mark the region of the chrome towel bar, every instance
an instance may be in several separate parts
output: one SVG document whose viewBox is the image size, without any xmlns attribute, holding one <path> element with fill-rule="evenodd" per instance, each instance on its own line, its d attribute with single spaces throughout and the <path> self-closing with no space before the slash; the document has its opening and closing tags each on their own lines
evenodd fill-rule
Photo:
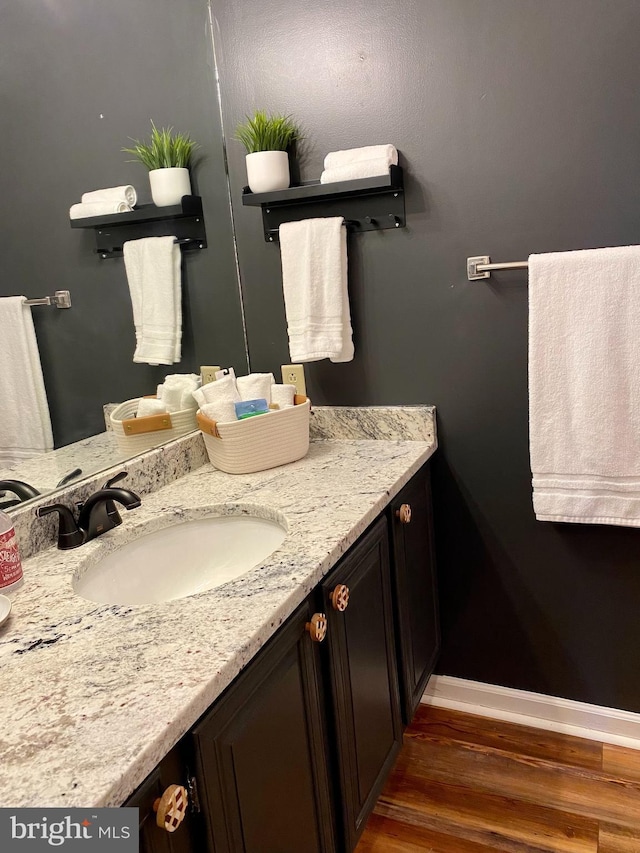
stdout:
<svg viewBox="0 0 640 853">
<path fill-rule="evenodd" d="M 476 256 L 467 258 L 467 272 L 468 280 L 471 281 L 490 278 L 492 270 L 528 269 L 528 261 L 497 263 L 491 263 L 489 256 Z"/>
<path fill-rule="evenodd" d="M 31 306 L 38 306 L 43 305 L 50 306 L 54 306 L 61 309 L 71 307 L 71 298 L 69 290 L 61 290 L 55 292 L 53 296 L 49 296 L 35 299 L 27 299 L 24 304 Z"/>
</svg>

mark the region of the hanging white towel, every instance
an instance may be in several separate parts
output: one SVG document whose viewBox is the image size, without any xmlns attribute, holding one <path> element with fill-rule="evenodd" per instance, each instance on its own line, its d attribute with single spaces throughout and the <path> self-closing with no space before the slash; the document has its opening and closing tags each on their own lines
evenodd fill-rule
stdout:
<svg viewBox="0 0 640 853">
<path fill-rule="evenodd" d="M 328 358 L 335 363 L 353 360 L 354 352 L 347 286 L 347 257 L 346 230 L 341 217 L 310 219 L 282 224 L 279 229 L 285 305 L 288 328 L 290 357 L 294 363 L 314 361 Z"/>
<path fill-rule="evenodd" d="M 36 336 L 30 307 L 25 304 L 26 296 L 0 298 L 0 340 L 2 344 L 2 369 L 0 373 L 0 467 L 9 467 L 39 454 L 52 450 L 53 444 L 51 423 Z"/>
<path fill-rule="evenodd" d="M 640 245 L 530 256 L 529 261 L 529 394 L 530 446 L 534 508 L 537 520 L 635 526 L 640 526 Z"/>
<path fill-rule="evenodd" d="M 179 362 L 181 358 L 182 321 L 181 288 L 181 254 L 174 236 L 144 238 L 124 243 L 123 252 L 131 298 L 136 336 L 136 347 L 133 359 L 135 363 L 162 364 L 166 365 Z"/>
</svg>

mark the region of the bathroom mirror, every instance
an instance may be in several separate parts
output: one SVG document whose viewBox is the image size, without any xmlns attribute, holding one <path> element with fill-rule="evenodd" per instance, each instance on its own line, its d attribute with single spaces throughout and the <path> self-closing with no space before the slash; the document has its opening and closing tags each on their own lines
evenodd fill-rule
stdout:
<svg viewBox="0 0 640 853">
<path fill-rule="evenodd" d="M 104 429 L 103 405 L 153 393 L 168 373 L 198 373 L 200 365 L 233 365 L 239 374 L 247 370 L 248 360 L 236 263 L 208 5 L 192 0 L 179 4 L 155 0 L 102 4 L 77 0 L 64 2 L 5 4 L 0 32 L 0 76 L 3 104 L 3 191 L 0 195 L 2 234 L 0 297 L 24 294 L 29 299 L 53 295 L 59 288 L 71 291 L 72 308 L 32 307 L 57 450 L 11 469 L 11 478 L 29 483 L 40 491 L 48 491 L 78 468 L 80 478 L 116 464 L 124 458 Z M 103 260 L 97 255 L 94 230 L 70 228 L 69 209 L 85 191 L 131 183 L 138 190 L 138 204 L 151 203 L 147 171 L 121 151 L 134 138 L 147 138 L 152 117 L 157 126 L 171 126 L 190 135 L 200 146 L 191 174 L 192 192 L 202 198 L 208 247 L 182 254 L 182 357 L 179 363 L 162 367 L 133 363 L 135 340 L 131 301 L 122 256 Z M 0 345 L 5 371 L 10 363 L 0 331 Z M 7 469 L 0 467 L 0 480 L 6 477 Z"/>
</svg>

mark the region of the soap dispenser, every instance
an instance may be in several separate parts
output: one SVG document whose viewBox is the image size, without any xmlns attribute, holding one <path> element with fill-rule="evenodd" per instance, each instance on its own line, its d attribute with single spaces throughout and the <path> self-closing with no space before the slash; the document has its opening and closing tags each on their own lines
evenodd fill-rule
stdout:
<svg viewBox="0 0 640 853">
<path fill-rule="evenodd" d="M 5 592 L 19 587 L 23 582 L 23 572 L 14 527 L 10 517 L 0 510 L 0 592 Z"/>
</svg>

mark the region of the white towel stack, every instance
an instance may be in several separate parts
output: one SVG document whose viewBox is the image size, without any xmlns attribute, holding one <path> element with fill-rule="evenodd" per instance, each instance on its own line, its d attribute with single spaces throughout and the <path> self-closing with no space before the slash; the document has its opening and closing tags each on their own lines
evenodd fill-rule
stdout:
<svg viewBox="0 0 640 853">
<path fill-rule="evenodd" d="M 533 476 L 533 503 L 537 520 L 550 521 L 640 526 L 640 245 L 530 256 L 529 261 L 529 400 L 531 469 Z"/>
<path fill-rule="evenodd" d="M 240 402 L 241 398 L 236 385 L 236 379 L 232 376 L 226 376 L 205 385 L 193 392 L 193 396 L 197 402 L 202 413 L 216 422 L 227 422 L 237 420 L 235 408 L 235 403 Z"/>
<path fill-rule="evenodd" d="M 52 429 L 37 341 L 30 308 L 25 304 L 26 296 L 0 298 L 0 339 L 2 343 L 3 366 L 0 372 L 0 396 L 1 404 L 0 427 L 0 467 L 9 467 L 53 448 Z"/>
<path fill-rule="evenodd" d="M 388 174 L 390 166 L 398 164 L 398 153 L 394 145 L 386 144 L 331 152 L 325 157 L 324 168 L 320 179 L 320 183 L 330 183 Z"/>
<path fill-rule="evenodd" d="M 290 355 L 293 363 L 313 361 L 328 358 L 335 363 L 353 360 L 354 351 L 347 286 L 347 262 L 346 233 L 341 216 L 321 219 L 310 219 L 282 224 L 279 229 L 285 306 L 288 327 Z"/>
<path fill-rule="evenodd" d="M 277 405 L 279 409 L 290 407 L 294 405 L 294 398 L 296 389 L 294 385 L 286 384 L 277 384 L 273 383 L 271 387 L 271 403 Z"/>
<path fill-rule="evenodd" d="M 135 363 L 162 364 L 167 365 L 181 361 L 182 317 L 181 290 L 181 255 L 175 236 L 145 238 L 124 243 L 123 252 L 132 305 L 136 337 L 136 347 L 133 359 Z"/>
<path fill-rule="evenodd" d="M 131 211 L 137 202 L 137 193 L 132 185 L 125 185 L 117 187 L 106 188 L 85 193 L 81 197 L 81 202 L 70 206 L 70 219 L 78 219 L 108 214 L 121 213 Z"/>
<path fill-rule="evenodd" d="M 236 381 L 238 391 L 242 401 L 261 399 L 266 399 L 267 403 L 271 403 L 271 389 L 275 381 L 273 373 L 254 373 L 244 376 L 238 377 Z"/>
</svg>

